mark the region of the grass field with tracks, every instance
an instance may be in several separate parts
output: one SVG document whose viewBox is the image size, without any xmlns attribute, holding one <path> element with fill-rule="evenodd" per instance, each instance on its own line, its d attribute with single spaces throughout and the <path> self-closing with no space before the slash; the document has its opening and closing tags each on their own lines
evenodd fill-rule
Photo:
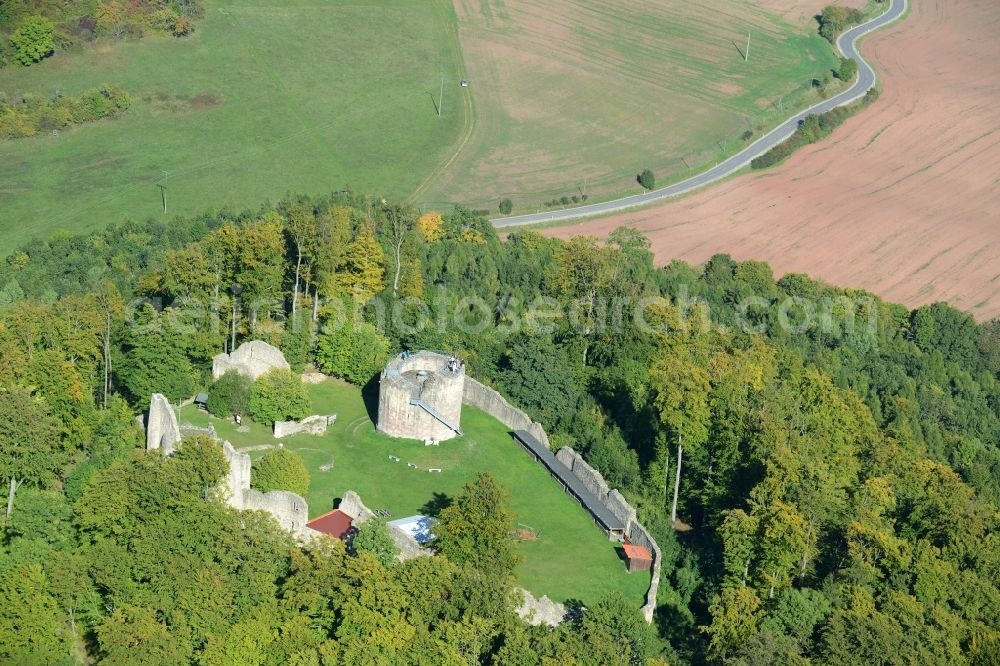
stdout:
<svg viewBox="0 0 1000 666">
<path fill-rule="evenodd" d="M 811 83 L 836 65 L 833 49 L 818 33 L 815 21 L 796 25 L 745 0 L 662 0 L 640 3 L 624 0 L 455 0 L 461 40 L 476 111 L 476 128 L 464 151 L 449 171 L 420 196 L 430 204 L 445 209 L 451 201 L 495 210 L 500 197 L 512 197 L 517 212 L 528 212 L 549 199 L 586 193 L 594 199 L 638 190 L 634 175 L 648 167 L 655 171 L 659 185 L 699 171 L 744 147 L 743 133 L 752 129 L 756 136 L 819 98 Z M 744 60 L 748 32 L 752 40 L 748 60 Z"/>
<path fill-rule="evenodd" d="M 302 455 L 312 477 L 308 498 L 311 518 L 325 513 L 346 490 L 355 490 L 370 508 L 390 510 L 393 519 L 425 512 L 422 508 L 439 494 L 454 498 L 479 470 L 493 474 L 512 496 L 511 507 L 517 522 L 536 534 L 537 539 L 521 541 L 517 546 L 525 559 L 516 572 L 519 584 L 537 596 L 544 594 L 557 601 L 577 598 L 592 604 L 605 590 L 620 589 L 639 608 L 651 579 L 645 573 L 627 574 L 613 542 L 595 525 L 592 518 L 548 473 L 514 442 L 505 426 L 477 409 L 465 406 L 462 415 L 463 436 L 430 448 L 417 441 L 396 439 L 377 433 L 359 389 L 333 380 L 309 387 L 315 413 L 339 415 L 336 422 L 324 437 L 301 435 L 282 439 L 283 446 Z M 276 443 L 268 428 L 252 423 L 249 432 L 240 433 L 232 423 L 211 417 L 190 406 L 182 409 L 178 420 L 200 426 L 212 423 L 219 435 L 237 447 Z M 429 473 L 427 468 L 440 468 L 441 473 Z M 400 463 L 389 459 L 390 455 L 401 458 Z M 253 452 L 255 458 L 267 452 Z M 419 469 L 407 467 L 409 461 Z"/>
</svg>

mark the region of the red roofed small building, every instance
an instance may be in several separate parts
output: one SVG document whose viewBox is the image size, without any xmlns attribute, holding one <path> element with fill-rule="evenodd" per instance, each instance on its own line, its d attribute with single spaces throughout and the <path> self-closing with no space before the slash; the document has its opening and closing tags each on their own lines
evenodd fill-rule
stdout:
<svg viewBox="0 0 1000 666">
<path fill-rule="evenodd" d="M 652 557 L 650 551 L 643 547 L 626 543 L 623 547 L 626 558 L 626 564 L 628 573 L 640 571 L 650 571 L 652 564 Z"/>
<path fill-rule="evenodd" d="M 342 540 L 348 539 L 352 525 L 352 517 L 337 508 L 308 522 L 306 526 L 318 532 L 326 534 Z"/>
</svg>

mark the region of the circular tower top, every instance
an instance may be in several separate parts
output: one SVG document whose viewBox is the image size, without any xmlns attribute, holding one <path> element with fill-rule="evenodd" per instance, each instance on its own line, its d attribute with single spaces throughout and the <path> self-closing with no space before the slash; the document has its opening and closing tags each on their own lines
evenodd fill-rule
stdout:
<svg viewBox="0 0 1000 666">
<path fill-rule="evenodd" d="M 415 353 L 403 352 L 388 363 L 381 376 L 379 402 L 378 430 L 390 436 L 422 440 L 433 439 L 440 441 L 461 434 L 460 421 L 465 375 L 464 364 L 456 358 L 433 352 L 423 351 Z"/>
</svg>

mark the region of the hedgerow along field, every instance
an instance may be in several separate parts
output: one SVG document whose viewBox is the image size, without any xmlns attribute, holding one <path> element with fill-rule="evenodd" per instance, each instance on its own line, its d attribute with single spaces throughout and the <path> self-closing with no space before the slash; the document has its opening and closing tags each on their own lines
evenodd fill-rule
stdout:
<svg viewBox="0 0 1000 666">
<path fill-rule="evenodd" d="M 148 36 L 138 41 L 105 43 L 58 55 L 33 66 L 0 68 L 0 90 L 10 96 L 24 92 L 76 94 L 105 82 L 120 86 L 133 96 L 134 107 L 120 119 L 80 126 L 51 135 L 0 143 L 0 255 L 31 238 L 46 237 L 56 230 L 86 230 L 128 217 L 142 219 L 194 212 L 210 207 L 257 205 L 264 197 L 278 198 L 288 191 L 323 192 L 350 185 L 360 191 L 391 197 L 407 196 L 451 151 L 468 119 L 466 105 L 460 104 L 462 67 L 451 0 L 364 0 L 347 3 L 330 0 L 205 0 L 206 15 L 189 39 Z M 443 74 L 446 84 L 442 115 L 435 108 Z M 164 216 L 159 185 L 165 184 L 168 214 Z"/>
<path fill-rule="evenodd" d="M 744 133 L 752 129 L 756 136 L 819 98 L 811 83 L 837 65 L 831 45 L 819 36 L 815 20 L 794 24 L 745 0 L 631 2 L 626 0 L 456 0 L 460 36 L 476 110 L 475 133 L 448 172 L 421 195 L 421 200 L 442 209 L 453 201 L 495 210 L 500 198 L 512 198 L 516 212 L 528 212 L 549 199 L 586 193 L 593 199 L 639 189 L 634 176 L 647 167 L 653 170 L 660 186 L 694 173 L 745 146 Z M 751 34 L 749 60 L 744 60 L 748 30 Z"/>
<path fill-rule="evenodd" d="M 280 440 L 284 447 L 301 455 L 310 473 L 309 507 L 311 518 L 324 514 L 346 490 L 355 490 L 370 509 L 389 509 L 392 520 L 425 512 L 422 508 L 439 494 L 454 498 L 479 470 L 493 474 L 512 496 L 510 508 L 520 526 L 535 537 L 518 542 L 524 560 L 516 569 L 517 583 L 537 596 L 546 595 L 555 600 L 579 599 L 592 604 L 608 590 L 620 590 L 638 607 L 642 605 L 651 578 L 645 573 L 627 574 L 614 545 L 596 525 L 590 515 L 563 491 L 562 487 L 512 439 L 506 427 L 480 410 L 465 405 L 462 415 L 463 436 L 442 443 L 437 447 L 425 447 L 422 442 L 391 438 L 377 433 L 360 390 L 335 379 L 308 386 L 315 413 L 339 415 L 325 436 L 297 435 Z M 213 424 L 219 436 L 231 442 L 236 448 L 277 443 L 268 427 L 244 421 L 250 432 L 239 432 L 230 421 L 213 418 L 190 405 L 181 409 L 178 420 L 198 426 Z M 439 474 L 426 471 L 430 467 L 443 469 Z M 251 452 L 255 460 L 268 452 Z M 390 460 L 389 455 L 400 457 L 400 463 Z M 421 469 L 408 468 L 407 461 L 415 464 Z"/>
</svg>

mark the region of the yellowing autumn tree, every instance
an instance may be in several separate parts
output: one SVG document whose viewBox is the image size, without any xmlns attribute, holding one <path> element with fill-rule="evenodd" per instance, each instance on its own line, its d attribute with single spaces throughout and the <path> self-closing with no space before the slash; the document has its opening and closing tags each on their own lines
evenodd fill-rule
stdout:
<svg viewBox="0 0 1000 666">
<path fill-rule="evenodd" d="M 418 232 L 425 241 L 432 244 L 441 239 L 445 234 L 443 217 L 440 213 L 434 212 L 429 212 L 419 217 L 416 226 Z"/>
<path fill-rule="evenodd" d="M 362 227 L 357 236 L 346 248 L 341 269 L 331 276 L 329 293 L 340 296 L 351 296 L 361 303 L 384 289 L 384 251 L 376 239 L 373 226 L 368 223 Z"/>
</svg>

